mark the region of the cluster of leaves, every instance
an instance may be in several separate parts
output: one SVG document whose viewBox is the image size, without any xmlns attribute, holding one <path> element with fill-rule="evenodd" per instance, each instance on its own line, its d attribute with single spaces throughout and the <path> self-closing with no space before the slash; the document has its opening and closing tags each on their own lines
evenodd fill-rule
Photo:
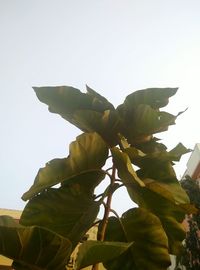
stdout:
<svg viewBox="0 0 200 270">
<path fill-rule="evenodd" d="M 196 270 L 200 269 L 200 211 L 200 190 L 199 181 L 197 180 L 192 179 L 190 176 L 186 175 L 182 181 L 180 182 L 183 189 L 185 190 L 189 197 L 192 204 L 196 205 L 195 206 L 198 210 L 197 212 L 187 216 L 188 230 L 186 234 L 186 238 L 185 240 L 183 253 L 181 254 L 177 258 L 177 265 L 183 265 L 185 266 L 187 270 Z"/>
<path fill-rule="evenodd" d="M 42 87 L 34 89 L 39 100 L 49 106 L 49 111 L 60 115 L 65 119 L 83 131 L 69 147 L 69 155 L 65 158 L 50 160 L 38 173 L 32 186 L 22 197 L 27 203 L 20 219 L 20 224 L 16 224 L 10 217 L 0 216 L 0 253 L 14 260 L 13 266 L 15 270 L 30 269 L 64 270 L 70 255 L 85 234 L 93 225 L 98 215 L 100 206 L 105 205 L 104 215 L 98 226 L 98 240 L 85 242 L 81 245 L 76 264 L 76 269 L 80 269 L 89 265 L 95 265 L 102 262 L 107 270 L 123 269 L 132 270 L 165 270 L 170 264 L 170 254 L 179 254 L 185 234 L 181 224 L 185 214 L 191 212 L 191 208 L 187 194 L 181 187 L 174 171 L 173 164 L 189 151 L 181 143 L 170 151 L 154 136 L 155 133 L 166 131 L 169 125 L 173 125 L 178 115 L 173 115 L 160 109 L 168 104 L 169 98 L 175 94 L 178 89 L 172 88 L 153 88 L 136 91 L 126 97 L 124 103 L 115 108 L 109 101 L 90 88 L 84 93 L 72 87 L 64 86 L 60 87 Z M 127 194 L 133 202 L 133 207 L 127 211 L 120 217 L 116 214 L 112 217 L 111 201 L 113 193 L 122 186 L 126 186 Z M 108 182 L 107 187 L 102 194 L 95 194 L 95 189 L 103 180 Z M 106 160 L 112 157 L 112 168 L 105 169 Z"/>
</svg>

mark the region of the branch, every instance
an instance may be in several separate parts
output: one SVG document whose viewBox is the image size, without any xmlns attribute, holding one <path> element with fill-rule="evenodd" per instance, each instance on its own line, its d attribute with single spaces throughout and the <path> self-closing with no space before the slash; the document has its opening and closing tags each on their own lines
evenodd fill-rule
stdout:
<svg viewBox="0 0 200 270">
<path fill-rule="evenodd" d="M 99 238 L 100 241 L 104 241 L 106 228 L 107 227 L 108 219 L 111 208 L 112 194 L 113 196 L 112 192 L 108 194 L 107 200 L 106 202 L 104 216 L 102 222 L 102 228 L 99 234 L 100 237 Z M 115 181 L 115 177 L 116 169 L 114 166 L 113 169 L 111 179 L 111 184 L 110 184 L 111 186 L 114 185 Z"/>
<path fill-rule="evenodd" d="M 99 239 L 100 241 L 104 241 L 106 229 L 107 227 L 109 214 L 111 210 L 111 206 L 112 196 L 113 193 L 111 191 L 108 195 L 106 203 L 103 203 L 105 210 L 104 215 L 102 221 L 102 227 L 100 232 L 99 233 Z M 112 175 L 108 174 L 108 171 L 107 174 L 110 178 L 111 182 L 110 184 L 111 188 L 113 186 L 115 182 L 115 177 L 116 169 L 113 165 Z M 92 270 L 98 270 L 98 265 L 99 265 L 98 263 L 92 266 Z"/>
</svg>

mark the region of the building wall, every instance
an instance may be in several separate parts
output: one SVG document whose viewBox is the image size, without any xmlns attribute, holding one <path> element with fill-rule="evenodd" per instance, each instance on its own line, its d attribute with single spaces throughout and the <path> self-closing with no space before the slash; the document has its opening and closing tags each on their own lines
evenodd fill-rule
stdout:
<svg viewBox="0 0 200 270">
<path fill-rule="evenodd" d="M 200 143 L 197 143 L 194 148 L 194 149 L 191 154 L 187 163 L 187 168 L 183 176 L 184 177 L 185 175 L 189 175 L 191 178 L 196 179 L 200 176 Z"/>
<path fill-rule="evenodd" d="M 21 215 L 21 211 L 19 210 L 4 209 L 0 209 L 0 215 L 7 215 L 11 216 L 17 221 L 19 220 Z M 9 259 L 1 255 L 0 256 L 0 269 L 13 269 L 11 268 L 12 260 Z"/>
</svg>

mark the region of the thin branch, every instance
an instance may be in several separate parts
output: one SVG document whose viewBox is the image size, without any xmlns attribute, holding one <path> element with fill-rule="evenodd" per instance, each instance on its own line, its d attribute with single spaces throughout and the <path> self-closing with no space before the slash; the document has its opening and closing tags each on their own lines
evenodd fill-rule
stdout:
<svg viewBox="0 0 200 270">
<path fill-rule="evenodd" d="M 106 203 L 104 202 L 102 202 L 105 208 L 104 215 L 102 220 L 102 224 L 101 231 L 99 233 L 99 239 L 100 241 L 104 241 L 106 229 L 107 227 L 109 214 L 111 210 L 112 193 L 113 192 L 109 192 L 108 194 Z M 110 186 L 114 185 L 115 181 L 115 177 L 116 169 L 117 168 L 113 167 L 112 175 L 108 174 L 112 177 L 110 177 L 110 182 L 111 180 Z M 97 264 L 92 265 L 92 270 L 98 270 L 99 266 L 98 262 Z"/>
<path fill-rule="evenodd" d="M 102 228 L 100 234 L 99 232 L 100 237 L 100 241 L 104 241 L 106 228 L 108 223 L 108 219 L 111 208 L 112 194 L 112 192 L 108 194 L 107 200 L 106 202 L 104 216 L 102 222 Z M 111 186 L 114 185 L 115 181 L 115 177 L 116 169 L 114 166 L 113 168 L 111 180 Z"/>
</svg>

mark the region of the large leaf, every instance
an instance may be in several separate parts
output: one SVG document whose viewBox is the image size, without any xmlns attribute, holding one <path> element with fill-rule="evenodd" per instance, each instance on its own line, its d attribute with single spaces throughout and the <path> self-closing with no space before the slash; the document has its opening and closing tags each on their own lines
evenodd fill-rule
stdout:
<svg viewBox="0 0 200 270">
<path fill-rule="evenodd" d="M 27 227 L 22 226 L 16 223 L 11 217 L 5 216 L 0 216 L 0 254 L 1 254 L 17 262 L 18 267 L 17 265 L 16 269 L 51 270 L 66 270 L 65 266 L 69 258 L 71 251 L 71 243 L 68 239 L 61 236 L 53 232 L 43 228 L 35 226 Z M 21 267 L 19 266 L 21 263 Z"/>
<path fill-rule="evenodd" d="M 168 98 L 176 93 L 177 89 L 169 88 L 157 89 L 159 88 L 151 88 L 137 91 L 126 97 L 124 103 L 118 106 L 117 110 L 119 113 L 121 120 L 121 128 L 120 132 L 125 136 L 132 145 L 140 144 L 151 140 L 153 134 L 155 133 L 164 131 L 168 129 L 168 126 L 174 124 L 177 116 L 172 115 L 168 113 L 159 111 L 159 108 L 166 106 L 168 102 Z"/>
<path fill-rule="evenodd" d="M 132 248 L 132 252 L 134 257 L 136 266 L 138 266 L 138 269 L 160 269 L 166 269 L 170 264 L 170 260 L 168 250 L 168 240 L 164 230 L 160 221 L 157 217 L 145 209 L 141 208 L 136 208 L 130 210 L 123 214 L 121 221 L 123 225 L 128 241 L 135 241 L 135 242 Z M 146 256 L 142 256 L 143 253 Z"/>
<path fill-rule="evenodd" d="M 166 112 L 161 112 L 156 110 L 145 104 L 139 104 L 139 105 L 132 109 L 132 111 L 128 112 L 126 110 L 126 114 L 121 116 L 123 124 L 122 127 L 121 133 L 125 135 L 130 143 L 133 145 L 145 142 L 149 140 L 150 140 L 151 136 L 156 133 L 165 131 L 167 130 L 169 125 L 171 125 L 175 124 L 175 120 L 177 116 L 175 116 Z"/>
<path fill-rule="evenodd" d="M 116 242 L 121 242 L 123 243 L 128 241 L 122 224 L 120 220 L 113 216 L 111 216 L 110 218 L 109 216 L 107 227 L 106 226 L 105 240 L 111 242 L 115 241 Z M 109 270 L 116 270 L 120 269 L 129 270 L 137 270 L 135 263 L 133 259 L 131 251 L 127 251 L 122 254 L 113 260 L 107 261 L 109 262 L 104 262 L 104 266 Z M 98 235 L 101 230 L 102 226 L 102 223 L 100 223 L 98 229 Z"/>
<path fill-rule="evenodd" d="M 68 86 L 57 86 L 53 87 L 33 87 L 34 90 L 38 98 L 41 102 L 46 103 L 49 107 L 49 111 L 60 114 L 64 118 L 69 121 L 71 120 L 71 115 L 77 110 L 90 110 L 102 112 L 106 110 L 113 109 L 113 105 L 104 98 L 95 92 L 95 91 L 88 87 L 87 89 L 88 93 L 83 93 L 79 90 L 75 88 Z"/>
<path fill-rule="evenodd" d="M 136 172 L 135 171 L 127 154 L 121 151 L 117 148 L 116 147 L 111 150 L 113 158 L 113 162 L 117 170 L 118 174 L 118 175 L 126 187 L 129 194 L 129 195 L 134 202 L 135 200 L 135 196 L 134 187 L 139 185 L 140 186 L 142 187 L 145 186 L 144 182 L 138 177 Z"/>
<path fill-rule="evenodd" d="M 109 110 L 113 110 L 114 108 L 114 106 L 104 97 L 99 94 L 91 88 L 90 87 L 86 85 L 87 93 L 87 94 L 95 99 L 93 99 L 93 103 L 94 105 L 96 101 L 96 106 L 98 105 L 100 107 L 101 111 Z"/>
<path fill-rule="evenodd" d="M 113 270 L 118 269 L 122 267 L 121 269 L 134 270 L 140 269 L 141 270 L 162 270 L 166 269 L 170 264 L 170 260 L 168 252 L 168 240 L 164 230 L 160 221 L 157 217 L 148 211 L 144 209 L 140 208 L 134 208 L 136 209 L 131 209 L 124 213 L 119 220 L 113 217 L 109 218 L 108 225 L 105 237 L 107 241 L 122 241 L 133 242 L 132 247 L 125 253 L 120 256 L 120 257 L 105 264 L 108 270 Z M 124 264 L 125 268 L 122 268 Z"/>
<path fill-rule="evenodd" d="M 112 146 L 117 144 L 117 134 L 119 131 L 119 119 L 114 107 L 107 99 L 100 95 L 89 87 L 87 87 L 87 93 L 83 93 L 79 90 L 71 87 L 65 86 L 59 86 L 55 87 L 34 87 L 36 94 L 40 101 L 46 103 L 49 107 L 50 112 L 57 113 L 61 115 L 65 119 L 85 132 L 92 132 L 96 131 Z"/>
<path fill-rule="evenodd" d="M 188 153 L 192 151 L 192 150 L 187 148 L 181 143 L 180 143 L 169 152 L 169 156 L 171 157 L 171 160 L 175 161 L 179 161 L 182 156 L 183 155 Z"/>
<path fill-rule="evenodd" d="M 152 108 L 157 109 L 163 107 L 167 105 L 170 97 L 176 94 L 178 88 L 146 88 L 148 89 L 139 90 L 134 92 L 126 97 L 124 104 L 128 109 L 132 109 L 133 106 L 137 106 L 139 104 L 146 104 L 151 106 Z"/>
<path fill-rule="evenodd" d="M 102 241 L 104 242 L 98 241 L 90 241 L 92 240 L 84 242 L 80 247 L 79 250 L 75 269 L 79 269 L 101 262 L 106 262 L 111 260 L 119 256 L 123 253 L 129 249 L 132 244 L 133 243 L 114 242 L 110 242 Z"/>
<path fill-rule="evenodd" d="M 172 165 L 174 160 L 179 160 L 182 155 L 189 152 L 190 150 L 185 148 L 182 144 L 178 144 L 174 149 L 168 152 L 164 149 L 143 155 L 134 148 L 132 147 L 126 148 L 124 151 L 127 153 L 131 160 L 131 162 L 141 168 L 137 171 L 137 175 L 146 183 L 147 182 L 152 185 L 156 185 L 157 187 L 162 186 L 172 194 L 174 199 L 174 202 L 179 203 L 189 203 L 189 199 L 185 191 L 184 191 L 176 177 L 176 174 L 174 170 Z M 159 183 L 155 183 L 155 179 L 157 182 Z"/>
<path fill-rule="evenodd" d="M 31 198 L 35 195 L 44 190 L 56 184 L 65 182 L 69 179 L 75 178 L 77 176 L 91 172 L 97 172 L 92 175 L 94 175 L 93 180 L 87 183 L 88 190 L 92 191 L 99 183 L 103 179 L 103 174 L 99 172 L 102 166 L 104 165 L 108 155 L 108 147 L 100 136 L 96 133 L 84 133 L 77 137 L 75 141 L 70 144 L 69 154 L 69 158 L 59 159 L 55 159 L 46 164 L 44 168 L 40 169 L 31 188 L 22 196 L 22 200 L 27 200 Z"/>
<path fill-rule="evenodd" d="M 167 189 L 161 185 L 157 182 L 152 180 L 150 181 L 146 180 L 144 188 L 135 188 L 134 190 L 136 202 L 139 206 L 144 208 L 156 215 L 161 221 L 163 227 L 168 237 L 169 243 L 169 248 L 170 254 L 174 254 L 176 255 L 180 253 L 182 246 L 182 242 L 185 237 L 185 232 L 183 227 L 181 223 L 183 222 L 186 213 L 191 211 L 191 207 L 187 203 L 183 204 L 179 203 L 179 205 L 175 200 L 173 194 Z"/>
<path fill-rule="evenodd" d="M 187 153 L 191 152 L 191 150 L 186 148 L 183 144 L 180 143 L 170 151 L 168 152 L 167 153 L 166 148 L 162 147 L 162 144 L 161 144 L 154 142 L 154 146 L 161 147 L 159 148 L 161 149 L 157 148 L 148 149 L 148 153 L 145 154 L 137 149 L 138 148 L 130 147 L 126 147 L 125 151 L 128 155 L 131 160 L 131 162 L 141 168 L 143 168 L 147 169 L 151 166 L 149 166 L 149 162 L 150 162 L 157 165 L 158 163 L 159 165 L 164 162 L 168 162 L 179 161 L 182 156 L 183 155 Z"/>
<path fill-rule="evenodd" d="M 45 227 L 69 239 L 72 243 L 73 248 L 75 247 L 92 225 L 96 218 L 99 211 L 99 202 L 94 201 L 92 197 L 87 194 L 80 192 L 72 186 L 72 188 L 67 187 L 63 187 L 58 189 L 49 189 L 43 192 L 39 195 L 31 199 L 25 207 L 20 220 L 20 223 L 27 226 L 36 225 Z"/>
<path fill-rule="evenodd" d="M 149 105 L 139 104 L 134 110 L 134 124 L 132 125 L 133 131 L 132 129 L 133 136 L 135 135 L 136 136 L 141 135 L 152 134 L 160 132 L 167 130 L 168 126 L 174 124 L 175 124 L 175 122 L 176 116 L 173 115 L 166 112 L 161 112 L 151 108 Z"/>
<path fill-rule="evenodd" d="M 118 175 L 125 184 L 128 185 L 136 184 L 142 186 L 144 186 L 144 184 L 138 176 L 133 167 L 130 160 L 128 155 L 117 148 L 116 147 L 111 149 L 113 160 L 113 162 L 116 167 L 118 171 Z"/>
<path fill-rule="evenodd" d="M 96 131 L 110 146 L 114 146 L 119 143 L 118 135 L 120 128 L 120 120 L 116 111 L 114 110 L 107 110 L 102 113 L 96 112 L 97 111 L 85 110 L 79 110 L 75 112 L 73 116 L 74 122 L 78 123 L 79 128 L 83 130 L 90 131 Z"/>
</svg>

